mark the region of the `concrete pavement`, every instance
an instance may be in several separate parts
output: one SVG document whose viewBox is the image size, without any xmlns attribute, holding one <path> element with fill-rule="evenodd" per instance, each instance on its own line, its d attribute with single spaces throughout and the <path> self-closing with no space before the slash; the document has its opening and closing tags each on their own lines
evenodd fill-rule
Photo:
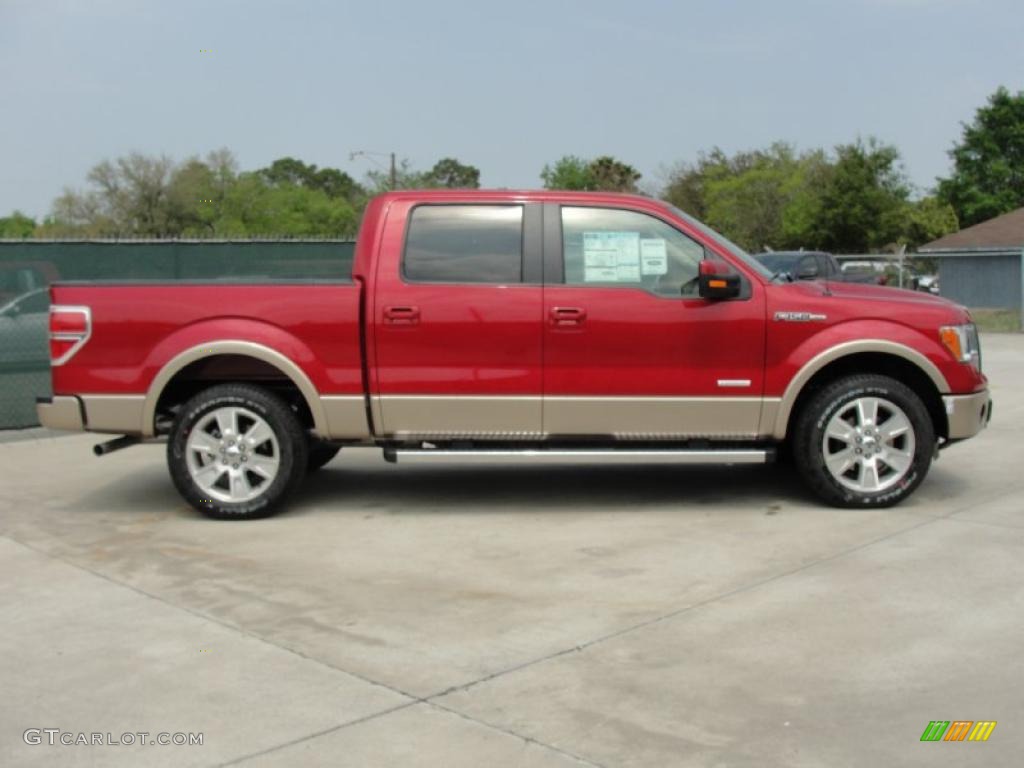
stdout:
<svg viewBox="0 0 1024 768">
<path fill-rule="evenodd" d="M 172 765 L 533 766 L 998 765 L 1016 763 L 1024 727 L 1019 648 L 1024 622 L 1024 452 L 1018 436 L 1024 420 L 1024 336 L 986 336 L 982 345 L 996 400 L 995 421 L 986 434 L 945 452 L 918 493 L 893 511 L 846 511 L 820 507 L 784 468 L 424 468 L 387 465 L 375 452 L 347 451 L 313 478 L 285 515 L 259 522 L 213 522 L 183 505 L 166 476 L 162 446 L 142 446 L 96 460 L 88 450 L 96 437 L 45 437 L 0 444 L 0 684 L 0 765 Z M 203 732 L 203 745 L 26 745 L 22 733 L 28 728 L 59 728 L 70 733 Z M 921 733 L 934 720 L 998 720 L 985 744 L 920 743 Z"/>
</svg>

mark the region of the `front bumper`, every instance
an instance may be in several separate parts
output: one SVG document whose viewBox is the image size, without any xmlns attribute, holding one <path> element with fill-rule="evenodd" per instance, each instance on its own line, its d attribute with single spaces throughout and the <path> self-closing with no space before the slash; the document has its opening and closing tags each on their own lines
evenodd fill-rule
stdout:
<svg viewBox="0 0 1024 768">
<path fill-rule="evenodd" d="M 74 431 L 81 431 L 85 429 L 81 403 L 78 398 L 71 396 L 55 396 L 51 398 L 36 398 L 36 405 L 37 414 L 41 425 L 50 429 Z"/>
<path fill-rule="evenodd" d="M 988 425 L 992 412 L 992 403 L 990 395 L 986 389 L 969 395 L 946 395 L 942 397 L 947 417 L 949 440 L 959 440 L 973 437 Z"/>
</svg>

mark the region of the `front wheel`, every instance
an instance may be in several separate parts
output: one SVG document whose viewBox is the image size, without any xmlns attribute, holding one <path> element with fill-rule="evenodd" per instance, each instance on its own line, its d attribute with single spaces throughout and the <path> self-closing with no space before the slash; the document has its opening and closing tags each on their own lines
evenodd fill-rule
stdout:
<svg viewBox="0 0 1024 768">
<path fill-rule="evenodd" d="M 828 385 L 811 397 L 797 417 L 792 442 L 794 458 L 802 478 L 812 491 L 829 504 L 842 507 L 890 507 L 911 494 L 926 476 L 935 448 L 934 426 L 921 398 L 902 383 L 882 375 L 857 375 L 842 378 Z"/>
<path fill-rule="evenodd" d="M 288 405 L 265 389 L 247 385 L 218 385 L 198 393 L 181 408 L 172 427 L 167 450 L 168 465 L 173 482 L 186 501 L 209 517 L 220 519 L 253 519 L 271 514 L 294 489 L 305 474 L 307 465 L 307 439 L 299 420 Z"/>
</svg>

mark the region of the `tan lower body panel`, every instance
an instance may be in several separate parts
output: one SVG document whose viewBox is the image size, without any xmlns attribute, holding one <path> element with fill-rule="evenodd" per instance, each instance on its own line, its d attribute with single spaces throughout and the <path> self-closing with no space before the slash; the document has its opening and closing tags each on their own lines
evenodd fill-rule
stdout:
<svg viewBox="0 0 1024 768">
<path fill-rule="evenodd" d="M 991 416 L 991 398 L 988 389 L 968 395 L 947 395 L 942 397 L 948 420 L 948 439 L 964 439 L 972 437 L 986 427 Z"/>
<path fill-rule="evenodd" d="M 85 415 L 85 427 L 88 431 L 125 434 L 142 434 L 144 430 L 143 415 L 146 399 L 144 395 L 80 395 Z"/>
<path fill-rule="evenodd" d="M 42 426 L 51 429 L 73 431 L 80 431 L 84 429 L 84 424 L 79 400 L 72 396 L 56 396 L 37 403 L 36 409 L 38 418 Z"/>
<path fill-rule="evenodd" d="M 327 437 L 337 439 L 362 439 L 370 436 L 370 430 L 367 421 L 365 397 L 359 395 L 354 396 L 321 396 L 320 400 L 327 422 Z"/>
<path fill-rule="evenodd" d="M 544 399 L 544 431 L 553 435 L 612 435 L 625 439 L 661 439 L 684 438 L 751 439 L 759 435 L 762 401 L 755 397 L 550 397 Z"/>
<path fill-rule="evenodd" d="M 435 437 L 485 436 L 493 439 L 542 436 L 542 397 L 536 396 L 376 396 L 382 418 L 382 430 L 385 435 Z"/>
<path fill-rule="evenodd" d="M 405 437 L 435 438 L 474 437 L 494 439 L 525 439 L 558 436 L 612 435 L 621 439 L 755 439 L 763 434 L 760 424 L 773 424 L 778 399 L 767 401 L 754 397 L 643 397 L 433 396 L 374 396 L 374 410 L 381 413 L 382 434 Z M 762 404 L 768 409 L 768 420 L 762 419 Z"/>
</svg>

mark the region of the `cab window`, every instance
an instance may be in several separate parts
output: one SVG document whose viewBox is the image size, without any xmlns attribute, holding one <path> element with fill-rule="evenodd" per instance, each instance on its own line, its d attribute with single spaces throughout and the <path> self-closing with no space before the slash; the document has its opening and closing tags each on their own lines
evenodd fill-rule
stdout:
<svg viewBox="0 0 1024 768">
<path fill-rule="evenodd" d="M 404 278 L 412 282 L 475 283 L 509 284 L 523 282 L 523 205 L 423 205 L 414 209 L 410 218 L 402 266 Z"/>
<path fill-rule="evenodd" d="M 699 264 L 706 256 L 703 246 L 659 219 L 642 213 L 620 209 L 562 206 L 562 225 L 565 284 L 582 286 L 639 288 L 660 296 L 673 297 L 697 297 Z"/>
</svg>

